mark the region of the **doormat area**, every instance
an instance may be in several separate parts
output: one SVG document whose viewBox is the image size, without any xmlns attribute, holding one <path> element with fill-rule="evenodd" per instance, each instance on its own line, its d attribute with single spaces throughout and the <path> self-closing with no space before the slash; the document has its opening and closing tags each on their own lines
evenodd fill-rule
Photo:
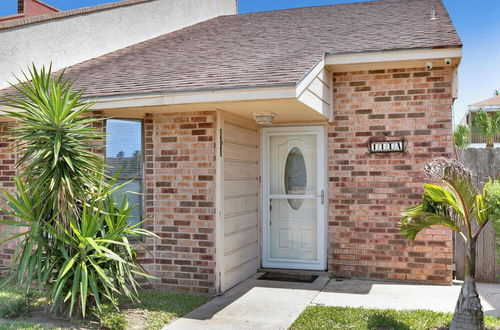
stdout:
<svg viewBox="0 0 500 330">
<path fill-rule="evenodd" d="M 309 283 L 313 283 L 318 277 L 317 275 L 313 275 L 293 274 L 287 274 L 279 273 L 267 272 L 258 278 L 258 280 L 264 280 L 277 281 L 290 282 Z"/>
</svg>

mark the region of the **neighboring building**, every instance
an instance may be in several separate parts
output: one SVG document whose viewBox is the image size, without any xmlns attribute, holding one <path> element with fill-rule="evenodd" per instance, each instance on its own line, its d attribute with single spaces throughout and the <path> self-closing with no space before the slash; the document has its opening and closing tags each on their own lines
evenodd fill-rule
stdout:
<svg viewBox="0 0 500 330">
<path fill-rule="evenodd" d="M 477 111 L 483 110 L 487 112 L 493 112 L 500 111 L 500 95 L 495 96 L 468 106 L 468 109 L 461 122 L 463 124 L 471 125 L 473 116 Z"/>
<path fill-rule="evenodd" d="M 43 2 L 36 0 L 18 0 L 18 10 L 17 14 L 12 15 L 4 17 L 0 17 L 0 23 L 15 20 L 48 14 L 59 12 L 59 10 Z"/>
<path fill-rule="evenodd" d="M 59 11 L 37 0 L 18 0 L 18 14 L 0 19 L 0 89 L 9 86 L 8 82 L 15 82 L 13 75 L 20 76 L 22 71 L 33 63 L 39 65 L 52 63 L 56 70 L 88 60 L 129 46 L 222 15 L 237 14 L 237 0 L 130 0 L 65 11 Z"/>
<path fill-rule="evenodd" d="M 459 124 L 466 124 L 470 126 L 472 125 L 473 118 L 475 113 L 482 110 L 491 113 L 498 111 L 500 111 L 500 95 L 495 96 L 468 106 L 468 110 Z M 481 143 L 481 144 L 486 142 L 484 137 L 478 132 L 474 129 L 472 129 L 472 143 Z M 495 143 L 500 143 L 500 134 L 496 134 L 495 139 Z"/>
<path fill-rule="evenodd" d="M 76 87 L 87 87 L 87 97 L 100 101 L 95 107 L 98 116 L 119 118 L 106 121 L 108 136 L 106 151 L 113 162 L 133 162 L 138 145 L 142 156 L 142 175 L 135 186 L 143 193 L 142 213 L 149 219 L 145 227 L 159 235 L 161 239 L 146 239 L 153 256 L 144 255 L 140 262 L 160 280 L 154 283 L 158 288 L 214 295 L 225 291 L 262 268 L 301 269 L 330 272 L 338 276 L 451 284 L 452 277 L 452 232 L 442 228 L 427 229 L 413 242 L 406 241 L 399 233 L 398 224 L 403 208 L 419 202 L 425 181 L 421 166 L 437 156 L 451 156 L 453 150 L 452 127 L 452 107 L 456 94 L 457 68 L 460 62 L 462 44 L 441 0 L 387 0 L 382 1 L 314 7 L 218 17 L 73 66 L 66 71 L 68 78 L 77 79 Z M 14 172 L 12 146 L 6 141 L 1 144 L 2 157 L 1 186 L 11 187 Z"/>
</svg>

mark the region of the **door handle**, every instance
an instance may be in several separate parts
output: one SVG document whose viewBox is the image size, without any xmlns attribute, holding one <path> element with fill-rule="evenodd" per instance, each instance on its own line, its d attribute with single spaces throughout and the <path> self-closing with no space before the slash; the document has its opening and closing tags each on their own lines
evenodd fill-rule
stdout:
<svg viewBox="0 0 500 330">
<path fill-rule="evenodd" d="M 315 197 L 319 197 L 321 200 L 321 204 L 324 205 L 325 194 L 323 189 L 322 191 L 321 189 L 321 191 L 320 195 L 315 195 Z"/>
</svg>

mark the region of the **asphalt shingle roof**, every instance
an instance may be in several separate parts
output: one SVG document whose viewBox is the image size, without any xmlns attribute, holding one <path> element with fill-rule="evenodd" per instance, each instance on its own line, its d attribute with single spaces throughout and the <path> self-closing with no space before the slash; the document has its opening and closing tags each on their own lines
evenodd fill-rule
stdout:
<svg viewBox="0 0 500 330">
<path fill-rule="evenodd" d="M 477 102 L 471 105 L 472 106 L 500 106 L 500 94 L 499 96 L 495 96 L 479 102 Z"/>
<path fill-rule="evenodd" d="M 440 0 L 385 0 L 379 1 L 303 8 L 218 17 L 111 53 L 70 67 L 65 76 L 77 79 L 76 87 L 86 87 L 88 96 L 92 97 L 118 95 L 254 87 L 295 85 L 325 53 L 338 53 L 420 48 L 460 47 L 462 44 L 444 7 Z M 437 20 L 430 20 L 432 8 L 436 11 Z"/>
</svg>

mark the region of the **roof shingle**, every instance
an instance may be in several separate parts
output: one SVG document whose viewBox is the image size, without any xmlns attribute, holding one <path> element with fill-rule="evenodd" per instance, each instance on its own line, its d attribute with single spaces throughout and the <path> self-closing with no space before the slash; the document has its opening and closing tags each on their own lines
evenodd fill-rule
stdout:
<svg viewBox="0 0 500 330">
<path fill-rule="evenodd" d="M 296 84 L 324 54 L 422 48 L 460 47 L 462 44 L 444 7 L 440 0 L 385 0 L 377 1 L 293 9 L 218 17 L 111 53 L 70 67 L 66 73 L 67 77 L 77 79 L 76 87 L 86 87 L 88 97 L 165 92 L 208 90 L 270 86 L 288 86 Z M 434 8 L 438 19 L 430 20 L 430 14 Z"/>
</svg>

